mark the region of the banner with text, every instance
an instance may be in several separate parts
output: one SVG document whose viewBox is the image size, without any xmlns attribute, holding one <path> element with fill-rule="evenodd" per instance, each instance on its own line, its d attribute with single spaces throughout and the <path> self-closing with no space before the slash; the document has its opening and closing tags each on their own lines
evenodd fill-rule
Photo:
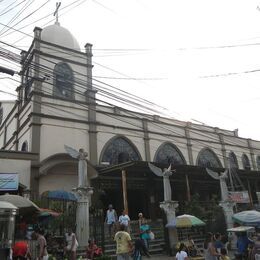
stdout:
<svg viewBox="0 0 260 260">
<path fill-rule="evenodd" d="M 240 191 L 236 192 L 229 192 L 229 197 L 231 200 L 232 201 L 238 203 L 250 203 L 250 199 L 249 196 L 248 191 Z"/>
<path fill-rule="evenodd" d="M 19 185 L 18 174 L 16 173 L 0 173 L 0 191 L 5 191 L 18 190 L 18 183 Z"/>
</svg>

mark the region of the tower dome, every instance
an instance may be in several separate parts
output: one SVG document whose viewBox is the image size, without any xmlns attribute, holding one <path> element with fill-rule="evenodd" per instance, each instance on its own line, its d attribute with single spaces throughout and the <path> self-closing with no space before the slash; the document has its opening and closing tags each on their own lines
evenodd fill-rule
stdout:
<svg viewBox="0 0 260 260">
<path fill-rule="evenodd" d="M 59 45 L 65 47 L 79 51 L 80 51 L 80 47 L 77 41 L 74 36 L 70 33 L 70 31 L 63 27 L 58 24 L 60 23 L 56 23 L 52 25 L 50 25 L 48 26 L 43 29 L 41 33 L 41 39 L 44 41 Z"/>
</svg>

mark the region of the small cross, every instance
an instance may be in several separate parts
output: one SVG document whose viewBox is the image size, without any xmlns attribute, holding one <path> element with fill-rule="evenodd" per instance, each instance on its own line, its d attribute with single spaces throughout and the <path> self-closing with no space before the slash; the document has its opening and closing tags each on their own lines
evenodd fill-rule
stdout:
<svg viewBox="0 0 260 260">
<path fill-rule="evenodd" d="M 61 2 L 56 2 L 56 9 L 54 13 L 54 16 L 56 16 L 56 24 L 60 24 L 58 22 L 58 10 L 61 4 Z"/>
</svg>

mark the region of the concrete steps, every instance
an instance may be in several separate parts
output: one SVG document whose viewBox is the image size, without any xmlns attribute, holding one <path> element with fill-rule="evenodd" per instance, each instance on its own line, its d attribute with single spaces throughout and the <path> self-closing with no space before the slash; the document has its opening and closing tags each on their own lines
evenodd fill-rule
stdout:
<svg viewBox="0 0 260 260">
<path fill-rule="evenodd" d="M 150 226 L 152 231 L 155 235 L 155 239 L 154 240 L 150 240 L 149 245 L 149 251 L 151 255 L 159 255 L 163 253 L 165 245 L 164 234 L 163 226 L 162 225 L 162 221 L 156 221 L 155 223 L 153 222 L 147 222 Z M 116 244 L 115 242 L 110 240 L 109 236 L 105 236 L 104 254 L 110 256 L 116 256 Z M 138 222 L 131 222 L 131 231 L 130 235 L 133 242 L 133 244 L 135 240 L 139 238 L 139 233 Z"/>
</svg>

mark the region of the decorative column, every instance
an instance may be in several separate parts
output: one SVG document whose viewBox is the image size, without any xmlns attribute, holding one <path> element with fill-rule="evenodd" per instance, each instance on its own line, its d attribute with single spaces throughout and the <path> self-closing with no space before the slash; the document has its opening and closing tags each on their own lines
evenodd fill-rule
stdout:
<svg viewBox="0 0 260 260">
<path fill-rule="evenodd" d="M 88 153 L 83 150 L 82 148 L 78 151 L 64 144 L 65 149 L 73 158 L 78 159 L 78 187 L 73 189 L 77 193 L 78 201 L 77 199 L 76 222 L 76 233 L 80 248 L 85 248 L 88 243 L 89 235 L 89 207 L 91 200 L 91 196 L 93 193 L 93 188 L 89 186 L 89 182 L 87 168 L 87 159 Z"/>
<path fill-rule="evenodd" d="M 89 207 L 91 199 L 91 195 L 93 194 L 93 188 L 91 187 L 79 187 L 73 190 L 77 191 L 76 192 L 78 197 L 77 205 L 76 218 L 76 232 L 79 245 L 80 248 L 86 248 L 84 247 L 88 244 L 89 236 Z"/>
<path fill-rule="evenodd" d="M 235 203 L 227 200 L 223 201 L 223 199 L 218 205 L 222 207 L 225 218 L 227 229 L 232 228 L 233 228 L 233 222 L 232 217 L 234 214 L 234 213 L 233 209 L 235 205 Z M 229 240 L 231 244 L 231 249 L 236 249 L 236 237 L 233 233 L 229 239 Z"/>
<path fill-rule="evenodd" d="M 219 206 L 221 206 L 223 210 L 226 222 L 227 227 L 228 229 L 233 227 L 233 222 L 232 217 L 234 214 L 233 207 L 234 209 L 235 204 L 234 202 L 228 201 L 221 201 L 219 204 Z"/>
<path fill-rule="evenodd" d="M 176 223 L 176 209 L 178 206 L 178 202 L 176 201 L 162 201 L 164 202 L 160 202 L 160 208 L 165 212 L 167 219 L 167 224 L 174 223 Z M 170 249 L 172 250 L 176 245 L 178 241 L 178 237 L 177 230 L 176 228 L 170 228 L 168 229 L 169 237 Z"/>
</svg>

